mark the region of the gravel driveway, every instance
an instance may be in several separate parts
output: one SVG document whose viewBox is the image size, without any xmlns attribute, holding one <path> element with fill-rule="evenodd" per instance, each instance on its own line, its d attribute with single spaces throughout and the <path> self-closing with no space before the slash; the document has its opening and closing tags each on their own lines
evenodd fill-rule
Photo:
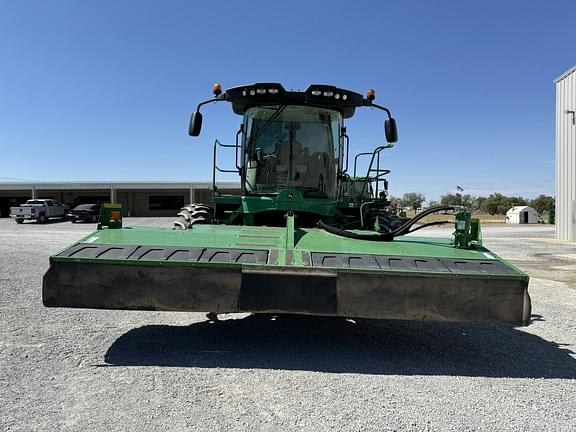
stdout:
<svg viewBox="0 0 576 432">
<path fill-rule="evenodd" d="M 9 219 L 0 219 L 0 431 L 163 431 L 230 430 L 467 431 L 479 430 L 568 431 L 576 428 L 576 245 L 553 241 L 553 228 L 542 226 L 485 226 L 485 245 L 531 274 L 530 292 L 533 300 L 533 323 L 525 328 L 488 325 L 405 322 L 370 322 L 318 317 L 229 315 L 210 323 L 203 314 L 45 309 L 40 302 L 41 279 L 48 266 L 48 257 L 92 230 L 95 225 L 63 223 L 17 225 Z M 125 224 L 169 226 L 171 219 L 131 219 Z M 450 230 L 434 229 L 431 234 L 449 235 Z"/>
</svg>

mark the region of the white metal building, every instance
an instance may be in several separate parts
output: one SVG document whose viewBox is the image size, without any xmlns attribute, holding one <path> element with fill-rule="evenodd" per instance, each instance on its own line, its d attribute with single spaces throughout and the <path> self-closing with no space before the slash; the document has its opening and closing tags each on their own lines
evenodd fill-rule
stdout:
<svg viewBox="0 0 576 432">
<path fill-rule="evenodd" d="M 173 216 L 185 204 L 192 202 L 208 203 L 212 195 L 212 183 L 204 182 L 39 182 L 31 183 L 9 182 L 0 182 L 0 217 L 8 217 L 10 207 L 19 205 L 29 199 L 34 198 L 44 198 L 55 199 L 71 206 L 86 203 L 113 202 L 121 203 L 124 216 Z M 222 193 L 240 194 L 240 182 L 217 182 L 217 187 Z"/>
<path fill-rule="evenodd" d="M 539 215 L 537 211 L 533 208 L 529 206 L 515 206 L 507 211 L 506 216 L 506 223 L 513 224 L 537 224 L 539 221 Z"/>
<path fill-rule="evenodd" d="M 556 238 L 560 240 L 576 241 L 576 65 L 555 79 L 556 89 Z"/>
</svg>

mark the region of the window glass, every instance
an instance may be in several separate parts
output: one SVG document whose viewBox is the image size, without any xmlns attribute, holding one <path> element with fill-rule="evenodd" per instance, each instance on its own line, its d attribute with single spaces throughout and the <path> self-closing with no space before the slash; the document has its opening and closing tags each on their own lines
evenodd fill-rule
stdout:
<svg viewBox="0 0 576 432">
<path fill-rule="evenodd" d="M 245 151 L 245 187 L 248 192 L 275 192 L 279 189 L 287 188 L 301 190 L 305 196 L 323 198 L 336 198 L 336 176 L 339 166 L 339 155 L 340 151 L 339 134 L 341 119 L 340 113 L 334 110 L 302 106 L 281 106 L 279 107 L 258 107 L 247 110 L 245 123 L 247 127 Z"/>
<path fill-rule="evenodd" d="M 82 204 L 77 206 L 73 209 L 78 210 L 97 210 L 99 206 L 100 205 L 94 204 Z"/>
</svg>

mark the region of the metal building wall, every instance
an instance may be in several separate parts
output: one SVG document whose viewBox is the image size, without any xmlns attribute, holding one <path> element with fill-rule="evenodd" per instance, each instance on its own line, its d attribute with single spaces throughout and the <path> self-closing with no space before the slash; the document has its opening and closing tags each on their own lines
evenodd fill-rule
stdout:
<svg viewBox="0 0 576 432">
<path fill-rule="evenodd" d="M 560 240 L 576 241 L 576 65 L 555 80 L 556 84 L 556 238 Z"/>
<path fill-rule="evenodd" d="M 200 202 L 209 203 L 212 195 L 212 182 L 59 182 L 40 182 L 34 183 L 0 182 L 0 217 L 9 217 L 9 207 L 19 205 L 31 198 L 53 198 L 72 206 L 81 203 L 76 201 L 90 202 L 93 197 L 95 201 L 110 201 L 122 203 L 124 215 L 139 216 L 172 216 L 176 214 L 176 210 L 150 209 L 150 196 L 182 196 L 185 204 L 192 202 Z M 240 194 L 240 182 L 218 182 L 217 187 L 222 193 Z"/>
</svg>

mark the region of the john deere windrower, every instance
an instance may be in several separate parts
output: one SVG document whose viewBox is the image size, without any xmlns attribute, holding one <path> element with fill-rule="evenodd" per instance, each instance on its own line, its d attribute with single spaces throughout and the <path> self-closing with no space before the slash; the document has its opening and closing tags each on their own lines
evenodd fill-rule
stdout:
<svg viewBox="0 0 576 432">
<path fill-rule="evenodd" d="M 213 195 L 210 203 L 191 203 L 180 210 L 173 228 L 124 228 L 118 208 L 104 206 L 98 230 L 50 258 L 50 267 L 43 280 L 43 303 L 50 307 L 211 312 L 215 313 L 252 312 L 309 314 L 386 319 L 476 321 L 528 324 L 530 316 L 529 277 L 482 246 L 479 222 L 465 209 L 449 207 L 431 207 L 411 219 L 398 217 L 389 209 L 387 171 L 381 164 L 381 155 L 397 141 L 397 125 L 388 109 L 375 103 L 372 89 L 366 96 L 330 85 L 312 85 L 305 91 L 288 91 L 277 83 L 260 83 L 223 90 L 215 84 L 214 98 L 200 103 L 190 122 L 189 134 L 198 137 L 202 123 L 201 107 L 212 102 L 230 102 L 235 113 L 243 117 L 234 144 L 214 143 Z M 381 110 L 385 115 L 385 133 L 388 144 L 352 157 L 344 123 L 360 106 Z M 439 222 L 424 222 L 423 217 L 441 211 L 455 215 L 453 238 L 428 238 L 408 234 Z M 241 178 L 241 195 L 226 195 L 216 188 L 216 172 L 235 171 Z M 218 150 L 227 150 L 236 155 L 235 167 L 227 170 L 218 166 Z M 367 170 L 359 175 L 359 162 L 363 157 Z"/>
</svg>

